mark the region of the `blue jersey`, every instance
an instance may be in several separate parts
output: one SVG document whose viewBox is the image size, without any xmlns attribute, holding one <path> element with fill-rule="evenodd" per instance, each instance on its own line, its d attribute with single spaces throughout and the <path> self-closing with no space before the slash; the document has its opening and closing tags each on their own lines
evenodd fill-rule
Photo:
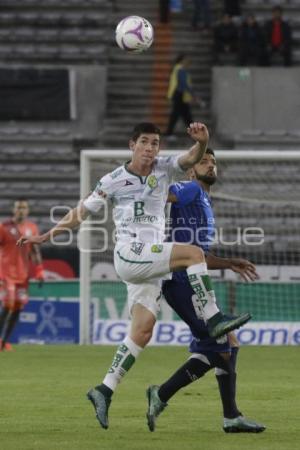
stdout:
<svg viewBox="0 0 300 450">
<path fill-rule="evenodd" d="M 172 203 L 170 215 L 169 240 L 175 242 L 179 242 L 193 244 L 201 247 L 206 254 L 208 252 L 214 238 L 215 228 L 215 221 L 210 198 L 203 188 L 195 181 L 188 181 L 186 182 L 178 182 L 170 186 L 169 191 L 177 197 L 177 203 Z M 173 273 L 173 280 L 180 282 L 188 282 L 186 271 Z"/>
</svg>

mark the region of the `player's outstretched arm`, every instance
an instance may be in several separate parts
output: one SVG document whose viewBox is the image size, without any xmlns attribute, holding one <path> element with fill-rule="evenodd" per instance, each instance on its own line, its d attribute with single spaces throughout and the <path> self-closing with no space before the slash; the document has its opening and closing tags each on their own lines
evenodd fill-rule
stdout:
<svg viewBox="0 0 300 450">
<path fill-rule="evenodd" d="M 239 258 L 221 258 L 214 255 L 210 253 L 206 254 L 206 259 L 207 265 L 209 270 L 224 269 L 229 269 L 237 273 L 241 276 L 244 281 L 256 281 L 259 277 L 258 273 L 256 272 L 256 268 L 254 264 L 249 261 L 245 259 Z"/>
<path fill-rule="evenodd" d="M 194 141 L 197 143 L 191 147 L 189 151 L 188 151 L 179 158 L 178 161 L 179 166 L 184 170 L 191 168 L 196 163 L 200 162 L 206 151 L 209 139 L 209 135 L 207 127 L 203 124 L 199 122 L 194 122 L 187 128 L 187 132 Z"/>
<path fill-rule="evenodd" d="M 60 234 L 67 230 L 71 230 L 78 227 L 88 216 L 90 213 L 88 209 L 84 205 L 82 200 L 77 207 L 71 210 L 52 228 L 47 232 L 41 235 L 39 235 L 28 237 L 23 236 L 17 241 L 17 245 L 20 246 L 27 243 L 37 244 L 41 244 L 49 240 L 50 238 Z"/>
</svg>

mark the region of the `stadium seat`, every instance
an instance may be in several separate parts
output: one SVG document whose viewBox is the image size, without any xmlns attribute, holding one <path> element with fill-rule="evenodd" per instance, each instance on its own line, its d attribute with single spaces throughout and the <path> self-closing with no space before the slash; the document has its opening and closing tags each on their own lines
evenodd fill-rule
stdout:
<svg viewBox="0 0 300 450">
<path fill-rule="evenodd" d="M 74 59 L 79 58 L 81 54 L 81 50 L 79 46 L 63 44 L 59 46 L 59 56 L 60 58 L 69 59 Z"/>
<path fill-rule="evenodd" d="M 55 156 L 66 156 L 75 155 L 73 148 L 69 147 L 65 147 L 59 146 L 60 147 L 56 147 L 50 148 L 46 151 Z"/>
<path fill-rule="evenodd" d="M 39 173 L 37 174 L 44 173 L 49 173 L 51 171 L 51 167 L 50 164 L 41 164 L 37 163 L 39 164 L 31 164 L 30 168 L 30 172 Z"/>
<path fill-rule="evenodd" d="M 4 61 L 13 59 L 15 52 L 14 46 L 10 44 L 11 45 L 4 44 L 6 45 L 0 44 L 0 59 L 4 60 Z"/>
<path fill-rule="evenodd" d="M 12 12 L 1 12 L 0 17 L 0 27 L 3 28 L 9 25 L 15 25 L 15 24 L 17 20 L 17 14 L 16 14 Z"/>
<path fill-rule="evenodd" d="M 78 168 L 74 163 L 66 163 L 62 164 L 59 164 L 56 169 L 58 173 L 59 172 L 68 173 L 72 173 L 77 172 Z"/>
<path fill-rule="evenodd" d="M 282 137 L 287 135 L 287 131 L 283 129 L 277 129 L 273 130 L 269 129 L 264 131 L 264 136 L 269 137 Z"/>
<path fill-rule="evenodd" d="M 100 60 L 103 56 L 105 52 L 105 47 L 101 44 L 95 44 L 87 46 L 82 50 L 82 54 L 86 55 L 89 58 L 97 60 Z"/>
<path fill-rule="evenodd" d="M 7 41 L 11 39 L 12 30 L 7 28 L 0 28 L 0 41 L 8 42 Z"/>
<path fill-rule="evenodd" d="M 14 33 L 13 36 L 14 41 L 19 41 L 24 42 L 33 41 L 35 38 L 36 34 L 36 30 L 32 28 L 28 27 L 19 27 L 21 28 L 17 28 L 12 32 Z"/>
<path fill-rule="evenodd" d="M 296 129 L 292 130 L 289 130 L 288 135 L 292 137 L 296 138 L 300 140 L 300 130 Z"/>
<path fill-rule="evenodd" d="M 45 133 L 45 129 L 43 127 L 31 125 L 32 126 L 24 127 L 22 128 L 22 132 L 27 135 L 32 136 L 39 136 L 44 134 Z"/>
<path fill-rule="evenodd" d="M 36 37 L 38 42 L 44 41 L 49 42 L 56 42 L 59 36 L 60 31 L 57 29 L 48 28 L 45 28 L 41 29 L 37 29 L 36 32 Z"/>
<path fill-rule="evenodd" d="M 0 130 L 0 136 L 2 135 L 11 136 L 15 136 L 19 134 L 20 132 L 20 128 L 13 126 L 8 126 L 6 127 L 1 127 Z"/>
<path fill-rule="evenodd" d="M 259 129 L 246 129 L 248 130 L 243 130 L 241 134 L 243 135 L 241 136 L 257 137 L 262 135 L 263 133 L 263 131 Z"/>
<path fill-rule="evenodd" d="M 45 44 L 41 45 L 37 45 L 36 48 L 36 54 L 35 56 L 40 59 L 49 60 L 47 59 L 51 60 L 55 59 L 58 55 L 59 52 L 58 51 L 56 44 L 52 45 L 50 44 Z"/>
<path fill-rule="evenodd" d="M 13 156 L 24 156 L 25 152 L 25 149 L 22 147 L 12 146 L 14 147 L 1 147 L 0 150 L 0 154 L 3 155 L 10 157 Z"/>
<path fill-rule="evenodd" d="M 56 128 L 48 128 L 46 131 L 46 132 L 48 135 L 57 137 L 61 136 L 65 136 L 69 134 L 70 134 L 70 130 L 68 128 L 64 128 L 60 127 L 58 128 L 54 127 Z"/>
<path fill-rule="evenodd" d="M 10 164 L 2 165 L 1 163 L 1 170 L 4 171 L 4 169 L 7 174 L 9 172 L 14 173 L 26 173 L 28 170 L 28 166 L 24 164 L 18 163 L 13 163 L 15 164 Z"/>
<path fill-rule="evenodd" d="M 36 185 L 37 190 L 43 192 L 41 193 L 48 192 L 54 192 L 56 187 L 56 183 L 54 182 L 50 182 L 45 181 L 41 182 L 38 182 Z"/>
<path fill-rule="evenodd" d="M 45 27 L 50 26 L 54 26 L 63 25 L 63 16 L 61 13 L 55 12 L 44 12 L 40 14 L 39 14 L 36 20 L 36 23 Z"/>
<path fill-rule="evenodd" d="M 23 24 L 23 26 L 35 26 L 41 20 L 41 16 L 39 13 L 30 11 L 28 12 L 18 12 L 15 18 L 15 23 Z"/>
<path fill-rule="evenodd" d="M 11 199 L 5 198 L 5 199 L 0 197 L 0 207 L 1 215 L 4 210 L 12 209 L 11 208 Z"/>
<path fill-rule="evenodd" d="M 15 57 L 17 57 L 27 59 L 34 58 L 36 54 L 36 46 L 33 44 L 22 44 L 18 43 L 15 47 L 14 49 Z"/>
</svg>

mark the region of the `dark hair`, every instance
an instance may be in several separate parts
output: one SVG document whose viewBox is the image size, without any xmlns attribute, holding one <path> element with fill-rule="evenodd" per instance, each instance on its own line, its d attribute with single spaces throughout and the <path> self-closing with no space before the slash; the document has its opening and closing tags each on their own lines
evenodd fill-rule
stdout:
<svg viewBox="0 0 300 450">
<path fill-rule="evenodd" d="M 174 65 L 181 63 L 186 57 L 187 59 L 187 55 L 184 53 L 183 52 L 179 53 L 176 57 L 175 62 L 174 60 Z"/>
<path fill-rule="evenodd" d="M 14 203 L 19 202 L 27 202 L 28 204 L 28 199 L 24 197 L 20 197 L 16 199 L 15 198 Z"/>
<path fill-rule="evenodd" d="M 154 124 L 150 122 L 143 122 L 136 125 L 133 130 L 131 137 L 132 140 L 135 141 L 139 138 L 141 134 L 157 134 L 160 136 L 161 136 L 161 132 L 159 128 Z"/>
<path fill-rule="evenodd" d="M 282 13 L 282 11 L 283 11 L 281 6 L 279 5 L 275 5 L 272 9 L 273 12 L 276 12 L 274 11 Z"/>
<path fill-rule="evenodd" d="M 215 153 L 214 152 L 211 148 L 207 148 L 206 151 L 206 153 L 211 155 L 215 157 Z"/>
</svg>

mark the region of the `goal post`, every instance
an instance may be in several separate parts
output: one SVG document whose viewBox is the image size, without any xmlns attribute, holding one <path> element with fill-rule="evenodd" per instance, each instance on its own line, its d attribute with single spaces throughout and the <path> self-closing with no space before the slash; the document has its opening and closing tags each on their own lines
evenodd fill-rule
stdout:
<svg viewBox="0 0 300 450">
<path fill-rule="evenodd" d="M 252 260 L 258 267 L 261 279 L 257 282 L 249 284 L 242 283 L 238 276 L 230 271 L 212 271 L 218 300 L 224 312 L 235 313 L 250 310 L 253 314 L 253 321 L 300 322 L 300 235 L 299 231 L 300 217 L 300 151 L 230 150 L 215 150 L 218 168 L 218 180 L 212 191 L 212 199 L 216 222 L 216 231 L 212 251 L 221 257 L 242 257 Z M 78 235 L 78 244 L 80 251 L 80 343 L 90 343 L 92 339 L 94 320 L 126 319 L 126 290 L 114 271 L 113 264 L 114 228 L 111 215 L 111 207 L 101 212 L 98 218 L 91 217 L 81 225 Z M 80 193 L 82 199 L 93 189 L 99 179 L 131 158 L 131 150 L 122 150 L 82 150 L 81 155 L 80 180 Z M 162 318 L 173 320 L 172 313 L 163 305 Z M 179 151 L 161 150 L 160 156 L 178 155 Z"/>
</svg>

